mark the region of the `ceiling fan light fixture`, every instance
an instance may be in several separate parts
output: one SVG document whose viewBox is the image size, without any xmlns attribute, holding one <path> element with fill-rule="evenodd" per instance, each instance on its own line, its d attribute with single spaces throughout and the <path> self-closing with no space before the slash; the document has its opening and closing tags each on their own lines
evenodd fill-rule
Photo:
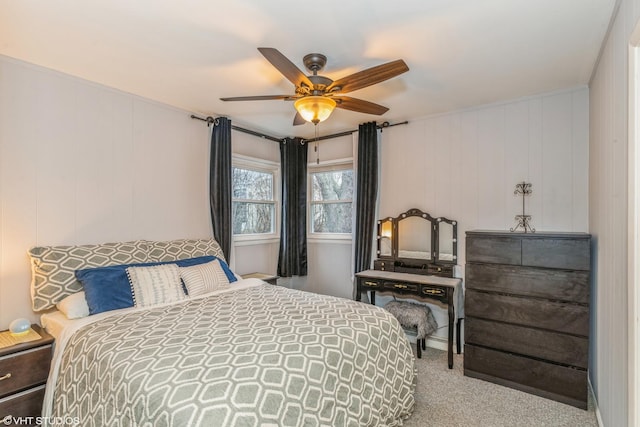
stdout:
<svg viewBox="0 0 640 427">
<path fill-rule="evenodd" d="M 336 101 L 329 97 L 319 96 L 306 96 L 295 101 L 294 106 L 300 115 L 307 121 L 316 124 L 325 120 L 328 118 L 336 106 Z"/>
</svg>

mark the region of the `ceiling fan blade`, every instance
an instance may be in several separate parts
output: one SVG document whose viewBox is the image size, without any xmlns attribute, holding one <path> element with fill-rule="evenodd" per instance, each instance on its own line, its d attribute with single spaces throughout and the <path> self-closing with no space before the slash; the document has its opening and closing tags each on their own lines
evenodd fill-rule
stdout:
<svg viewBox="0 0 640 427">
<path fill-rule="evenodd" d="M 388 108 L 371 102 L 359 99 L 346 96 L 341 96 L 337 97 L 333 97 L 337 104 L 336 107 L 348 110 L 364 113 L 377 115 L 381 115 L 385 113 L 389 110 Z"/>
<path fill-rule="evenodd" d="M 326 91 L 330 93 L 333 89 L 338 93 L 345 93 L 357 90 L 392 78 L 409 70 L 409 68 L 403 60 L 396 60 L 355 73 L 335 81 L 327 87 Z"/>
<path fill-rule="evenodd" d="M 291 100 L 296 98 L 290 95 L 265 95 L 263 96 L 254 96 L 232 97 L 220 98 L 220 100 L 225 101 L 245 101 L 268 100 Z"/>
<path fill-rule="evenodd" d="M 302 125 L 306 123 L 306 120 L 297 112 L 294 118 L 293 123 L 294 126 Z"/>
<path fill-rule="evenodd" d="M 268 61 L 290 81 L 297 87 L 301 86 L 303 83 L 307 86 L 311 88 L 313 87 L 313 83 L 309 79 L 299 68 L 275 48 L 268 48 L 262 47 L 258 49 Z"/>
</svg>

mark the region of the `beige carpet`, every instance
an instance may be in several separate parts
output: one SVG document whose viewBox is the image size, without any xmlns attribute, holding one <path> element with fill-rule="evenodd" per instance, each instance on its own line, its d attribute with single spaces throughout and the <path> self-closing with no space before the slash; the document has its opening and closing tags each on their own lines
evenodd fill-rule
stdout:
<svg viewBox="0 0 640 427">
<path fill-rule="evenodd" d="M 533 427 L 546 426 L 564 426 L 579 427 L 598 426 L 592 402 L 590 402 L 588 411 L 484 381 L 463 376 L 463 355 L 454 355 L 454 370 L 447 369 L 447 352 L 428 348 L 423 352 L 421 360 L 416 358 L 418 370 L 418 380 L 416 392 L 416 407 L 412 416 L 404 422 L 404 427 L 441 426 L 452 427 L 459 426 L 498 427 L 529 426 Z"/>
</svg>

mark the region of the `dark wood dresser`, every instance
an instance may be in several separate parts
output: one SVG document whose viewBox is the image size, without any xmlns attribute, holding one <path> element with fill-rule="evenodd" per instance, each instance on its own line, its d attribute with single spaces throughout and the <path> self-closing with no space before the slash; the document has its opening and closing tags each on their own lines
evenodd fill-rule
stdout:
<svg viewBox="0 0 640 427">
<path fill-rule="evenodd" d="M 467 231 L 466 236 L 466 260 L 465 337 L 464 374 L 586 409 L 588 396 L 588 379 L 589 302 L 591 251 L 591 235 L 584 233 L 514 233 L 494 231 Z"/>
<path fill-rule="evenodd" d="M 41 337 L 40 339 L 0 349 L 0 417 L 12 416 L 11 419 L 0 418 L 4 425 L 15 425 L 12 421 L 20 417 L 33 421 L 33 417 L 40 417 L 45 390 L 45 386 L 49 372 L 52 355 L 52 346 L 54 339 L 36 324 L 31 326 Z"/>
</svg>

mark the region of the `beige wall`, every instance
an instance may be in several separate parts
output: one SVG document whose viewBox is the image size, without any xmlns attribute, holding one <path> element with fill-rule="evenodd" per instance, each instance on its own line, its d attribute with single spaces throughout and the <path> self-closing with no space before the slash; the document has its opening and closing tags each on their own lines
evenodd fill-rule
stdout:
<svg viewBox="0 0 640 427">
<path fill-rule="evenodd" d="M 640 0 L 620 0 L 617 14 L 613 21 L 590 85 L 590 230 L 594 237 L 595 246 L 594 257 L 596 263 L 593 299 L 592 324 L 591 380 L 597 396 L 602 421 L 605 427 L 640 425 L 640 420 L 630 418 L 629 388 L 631 377 L 628 362 L 629 346 L 637 347 L 640 343 L 628 341 L 628 309 L 627 245 L 629 234 L 627 224 L 627 164 L 628 94 L 628 52 L 630 37 L 640 18 Z"/>
<path fill-rule="evenodd" d="M 532 225 L 539 231 L 588 231 L 588 88 L 576 89 L 542 95 L 500 104 L 481 107 L 412 121 L 409 125 L 394 127 L 383 131 L 381 159 L 382 159 L 380 217 L 397 216 L 400 212 L 413 207 L 429 212 L 435 217 L 444 216 L 458 221 L 460 263 L 464 263 L 464 231 L 474 229 L 490 229 L 505 230 L 515 225 L 514 216 L 522 212 L 522 197 L 514 195 L 515 185 L 523 180 L 532 183 L 533 195 L 526 197 L 526 212 L 532 216 Z"/>
<path fill-rule="evenodd" d="M 191 119 L 190 113 L 76 78 L 0 56 L 0 329 L 6 328 L 12 319 L 23 316 L 38 322 L 39 316 L 31 311 L 29 287 L 30 267 L 26 252 L 30 246 L 87 244 L 136 239 L 164 240 L 178 238 L 212 236 L 208 198 L 209 130 L 203 122 Z M 233 132 L 239 149 L 270 159 L 278 153 L 277 144 L 268 145 L 262 139 Z M 256 261 L 255 268 L 261 269 L 273 264 L 272 252 L 259 251 L 264 257 L 256 259 L 250 249 L 247 255 Z"/>
<path fill-rule="evenodd" d="M 395 216 L 410 208 L 418 208 L 436 217 L 444 216 L 458 221 L 458 247 L 460 274 L 464 274 L 465 250 L 465 231 L 475 229 L 507 230 L 515 225 L 514 216 L 521 213 L 522 198 L 514 195 L 515 184 L 524 180 L 532 183 L 533 194 L 526 199 L 526 212 L 532 216 L 532 225 L 539 231 L 588 231 L 588 89 L 583 87 L 492 105 L 487 105 L 412 121 L 407 125 L 385 129 L 382 135 L 381 166 L 380 217 Z M 447 324 L 446 309 L 430 304 L 440 327 Z M 446 328 L 441 328 L 434 334 L 441 342 L 446 341 Z M 380 305 L 386 301 L 380 297 Z"/>
</svg>

